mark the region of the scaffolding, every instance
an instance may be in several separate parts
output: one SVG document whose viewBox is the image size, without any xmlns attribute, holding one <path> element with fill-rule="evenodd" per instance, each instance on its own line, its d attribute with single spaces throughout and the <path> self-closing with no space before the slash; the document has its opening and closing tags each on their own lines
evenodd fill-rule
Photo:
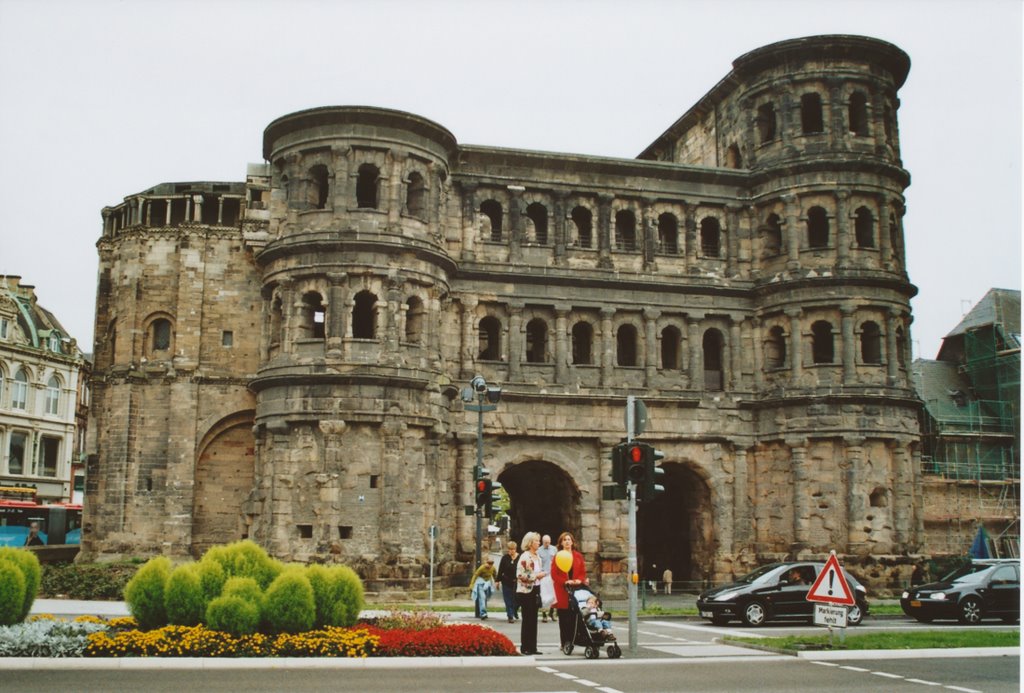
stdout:
<svg viewBox="0 0 1024 693">
<path fill-rule="evenodd" d="M 922 424 L 922 470 L 926 484 L 937 485 L 948 484 L 952 502 L 943 512 L 929 519 L 947 522 L 947 540 L 941 548 L 950 554 L 965 553 L 978 524 L 988 525 L 990 555 L 1019 557 L 1020 523 L 1020 335 L 1006 330 L 999 321 L 965 331 L 958 371 L 969 384 L 969 392 L 951 391 L 948 400 L 927 402 Z"/>
</svg>

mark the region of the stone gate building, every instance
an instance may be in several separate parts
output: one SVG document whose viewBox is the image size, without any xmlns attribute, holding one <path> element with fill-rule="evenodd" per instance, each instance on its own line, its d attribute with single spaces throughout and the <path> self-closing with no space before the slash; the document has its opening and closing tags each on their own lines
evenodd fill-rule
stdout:
<svg viewBox="0 0 1024 693">
<path fill-rule="evenodd" d="M 723 579 L 770 558 L 837 552 L 856 564 L 906 555 L 921 541 L 918 402 L 908 377 L 912 286 L 905 271 L 902 223 L 908 174 L 901 164 L 896 113 L 910 58 L 890 43 L 857 36 L 822 36 L 781 42 L 744 54 L 722 81 L 633 160 L 463 145 L 444 127 L 414 114 L 367 107 L 323 107 L 282 116 L 264 130 L 263 164 L 250 165 L 245 182 L 162 183 L 103 210 L 95 352 L 93 448 L 87 475 L 86 555 L 197 554 L 212 544 L 249 536 L 287 560 L 347 562 L 371 580 L 418 580 L 427 574 L 429 526 L 436 525 L 438 574 L 461 574 L 474 550 L 472 475 L 477 415 L 465 411 L 458 391 L 477 373 L 504 390 L 497 410 L 484 416 L 485 465 L 510 493 L 512 532 L 574 530 L 595 572 L 611 587 L 621 576 L 627 536 L 625 501 L 602 501 L 602 486 L 611 483 L 610 450 L 622 438 L 626 395 L 643 397 L 652 420 L 643 438 L 665 452 L 666 493 L 640 509 L 641 570 L 672 568 L 677 580 Z"/>
</svg>

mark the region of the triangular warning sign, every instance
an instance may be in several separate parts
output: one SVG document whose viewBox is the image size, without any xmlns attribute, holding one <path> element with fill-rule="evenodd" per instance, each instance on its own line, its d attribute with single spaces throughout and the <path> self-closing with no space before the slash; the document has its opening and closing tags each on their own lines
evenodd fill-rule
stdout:
<svg viewBox="0 0 1024 693">
<path fill-rule="evenodd" d="M 852 592 L 844 576 L 834 551 L 832 552 L 825 565 L 806 597 L 807 601 L 854 606 L 855 602 Z"/>
</svg>

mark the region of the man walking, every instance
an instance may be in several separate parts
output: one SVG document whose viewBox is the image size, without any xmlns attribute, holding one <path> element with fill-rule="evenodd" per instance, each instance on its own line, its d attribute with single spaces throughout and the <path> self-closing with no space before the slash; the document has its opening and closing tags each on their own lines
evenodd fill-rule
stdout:
<svg viewBox="0 0 1024 693">
<path fill-rule="evenodd" d="M 557 553 L 556 547 L 551 544 L 551 536 L 546 534 L 542 538 L 542 546 L 538 548 L 537 553 L 540 558 L 543 572 L 549 575 L 551 574 L 551 568 L 555 554 Z M 553 604 L 542 610 L 542 622 L 546 624 L 549 620 L 554 621 L 557 619 L 555 606 Z"/>
</svg>

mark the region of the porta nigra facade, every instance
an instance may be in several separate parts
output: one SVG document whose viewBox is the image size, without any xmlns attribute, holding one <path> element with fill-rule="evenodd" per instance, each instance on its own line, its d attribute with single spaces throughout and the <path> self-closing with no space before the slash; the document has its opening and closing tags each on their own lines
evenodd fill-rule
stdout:
<svg viewBox="0 0 1024 693">
<path fill-rule="evenodd" d="M 263 164 L 250 165 L 245 182 L 162 183 L 103 210 L 84 556 L 199 554 L 212 544 L 251 537 L 285 560 L 346 562 L 372 583 L 414 584 L 428 575 L 429 527 L 436 526 L 436 573 L 449 578 L 465 572 L 474 550 L 472 472 L 476 457 L 476 414 L 465 411 L 459 392 L 476 373 L 504 390 L 496 411 L 484 415 L 484 464 L 510 493 L 511 533 L 574 531 L 605 588 L 621 587 L 627 546 L 626 502 L 602 500 L 602 487 L 611 483 L 610 449 L 623 437 L 626 395 L 643 398 L 651 421 L 643 438 L 665 452 L 665 493 L 639 509 L 639 545 L 644 576 L 672 567 L 676 580 L 722 580 L 770 559 L 838 552 L 866 580 L 892 580 L 923 538 L 917 400 L 908 377 L 911 310 L 902 228 L 908 173 L 902 166 L 896 116 L 910 58 L 893 45 L 862 36 L 823 36 L 780 42 L 740 56 L 730 73 L 634 160 L 462 145 L 446 128 L 414 114 L 368 107 L 324 107 L 281 116 L 263 134 Z"/>
</svg>

